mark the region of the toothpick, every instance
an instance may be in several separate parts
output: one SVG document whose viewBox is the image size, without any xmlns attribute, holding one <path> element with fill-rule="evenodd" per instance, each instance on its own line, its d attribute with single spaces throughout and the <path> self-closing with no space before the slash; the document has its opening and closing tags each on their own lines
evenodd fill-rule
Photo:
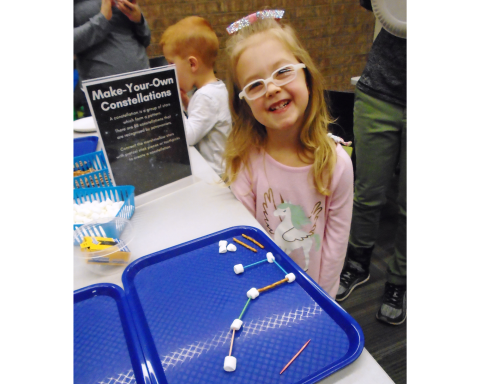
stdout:
<svg viewBox="0 0 480 384">
<path fill-rule="evenodd" d="M 254 248 L 240 241 L 235 238 L 233 238 L 233 241 L 237 242 L 237 243 L 242 245 L 248 249 L 253 250 L 251 251 L 256 252 L 258 251 Z"/>
<path fill-rule="evenodd" d="M 263 250 L 264 246 L 252 238 L 244 234 L 242 234 L 243 237 L 251 241 L 257 245 L 261 248 L 262 248 Z"/>
<path fill-rule="evenodd" d="M 236 329 L 233 329 L 231 343 L 230 347 L 229 356 L 231 356 L 233 345 L 235 330 Z"/>
<path fill-rule="evenodd" d="M 280 375 L 288 368 L 293 361 L 297 358 L 300 353 L 304 350 L 311 340 L 311 339 L 306 342 L 306 343 L 297 353 L 288 363 L 282 370 L 280 373 Z"/>
</svg>

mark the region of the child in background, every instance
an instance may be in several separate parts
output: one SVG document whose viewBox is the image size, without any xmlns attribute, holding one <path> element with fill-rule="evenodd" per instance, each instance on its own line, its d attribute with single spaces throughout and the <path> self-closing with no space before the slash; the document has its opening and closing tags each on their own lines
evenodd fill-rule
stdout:
<svg viewBox="0 0 480 384">
<path fill-rule="evenodd" d="M 323 93 L 323 79 L 306 50 L 302 47 L 292 28 L 281 24 L 272 17 L 277 11 L 262 11 L 247 17 L 250 25 L 243 27 L 245 23 L 240 21 L 231 25 L 240 25 L 239 30 L 227 41 L 228 65 L 228 86 L 233 125 L 233 130 L 227 141 L 225 153 L 226 165 L 225 181 L 235 195 L 256 218 L 277 244 L 333 298 L 337 292 L 347 247 L 353 204 L 353 167 L 349 156 L 343 148 L 328 136 L 327 127 L 331 121 Z"/>
<path fill-rule="evenodd" d="M 176 65 L 178 79 L 182 100 L 188 115 L 185 128 L 187 144 L 194 145 L 217 174 L 223 174 L 222 156 L 224 151 L 226 139 L 231 130 L 231 118 L 228 103 L 228 92 L 224 83 L 215 76 L 214 67 L 219 45 L 218 39 L 209 22 L 201 17 L 192 16 L 181 20 L 174 25 L 167 28 L 161 38 L 160 45 L 168 63 Z M 197 90 L 189 100 L 187 92 L 191 91 L 195 86 Z"/>
</svg>

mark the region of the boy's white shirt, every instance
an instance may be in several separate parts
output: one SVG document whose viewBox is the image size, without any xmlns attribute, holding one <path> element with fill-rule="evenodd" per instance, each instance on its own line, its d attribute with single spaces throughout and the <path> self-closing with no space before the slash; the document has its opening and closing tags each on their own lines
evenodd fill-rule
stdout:
<svg viewBox="0 0 480 384">
<path fill-rule="evenodd" d="M 196 91 L 190 100 L 187 111 L 188 117 L 185 121 L 186 140 L 188 145 L 194 145 L 217 174 L 223 173 L 224 169 L 224 164 L 222 164 L 222 157 L 225 147 L 226 140 L 231 130 L 232 122 L 228 104 L 228 92 L 224 83 L 220 80 L 207 84 Z"/>
</svg>

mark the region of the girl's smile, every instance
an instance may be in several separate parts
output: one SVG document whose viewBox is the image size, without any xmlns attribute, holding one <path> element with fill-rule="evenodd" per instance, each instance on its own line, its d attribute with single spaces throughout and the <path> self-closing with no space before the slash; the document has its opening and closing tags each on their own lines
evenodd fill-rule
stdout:
<svg viewBox="0 0 480 384">
<path fill-rule="evenodd" d="M 254 100 L 246 100 L 256 120 L 265 126 L 269 135 L 279 131 L 286 131 L 290 130 L 297 135 L 301 127 L 309 98 L 309 92 L 306 82 L 304 70 L 299 69 L 295 79 L 291 82 L 281 86 L 277 86 L 272 82 L 268 84 L 266 94 Z M 291 52 L 275 37 L 267 33 L 260 33 L 251 37 L 244 42 L 244 49 L 239 58 L 236 68 L 237 77 L 241 89 L 246 85 L 257 79 L 268 79 L 272 73 L 281 67 L 290 64 L 298 64 L 299 62 Z"/>
</svg>

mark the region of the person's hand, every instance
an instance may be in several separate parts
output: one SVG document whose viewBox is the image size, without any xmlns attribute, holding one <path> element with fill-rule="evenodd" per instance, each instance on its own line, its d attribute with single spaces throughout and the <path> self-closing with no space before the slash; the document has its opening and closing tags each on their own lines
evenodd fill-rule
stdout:
<svg viewBox="0 0 480 384">
<path fill-rule="evenodd" d="M 180 91 L 181 95 L 181 99 L 185 109 L 186 110 L 188 109 L 189 99 L 188 95 L 185 91 L 181 90 Z"/>
<path fill-rule="evenodd" d="M 127 0 L 117 0 L 116 4 L 118 9 L 129 18 L 132 22 L 139 23 L 142 19 L 142 14 L 138 5 L 136 1 L 132 0 L 132 3 Z"/>
<path fill-rule="evenodd" d="M 110 20 L 112 16 L 112 10 L 113 0 L 102 0 L 101 9 L 100 11 L 104 16 L 107 20 Z"/>
</svg>

